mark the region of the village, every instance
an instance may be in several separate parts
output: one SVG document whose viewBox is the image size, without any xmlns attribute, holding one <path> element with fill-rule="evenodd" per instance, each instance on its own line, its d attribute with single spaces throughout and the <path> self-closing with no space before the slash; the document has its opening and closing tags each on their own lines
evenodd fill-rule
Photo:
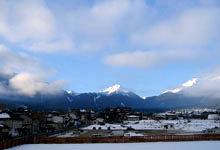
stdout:
<svg viewBox="0 0 220 150">
<path fill-rule="evenodd" d="M 20 107 L 15 110 L 10 110 L 4 107 L 4 105 L 1 105 L 0 116 L 0 139 L 3 140 L 19 137 L 32 136 L 57 137 L 86 137 L 109 136 L 144 136 L 149 135 L 172 134 L 187 134 L 220 133 L 220 111 L 208 109 L 193 109 L 174 111 L 170 111 L 162 113 L 138 112 L 126 107 L 117 107 L 113 109 L 106 109 L 102 111 L 97 111 L 81 109 L 71 109 L 67 112 L 50 111 L 48 112 L 34 112 L 25 106 Z"/>
</svg>

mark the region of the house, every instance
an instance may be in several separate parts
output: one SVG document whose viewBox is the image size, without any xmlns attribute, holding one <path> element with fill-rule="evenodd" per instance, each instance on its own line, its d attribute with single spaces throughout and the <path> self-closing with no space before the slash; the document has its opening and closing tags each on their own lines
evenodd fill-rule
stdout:
<svg viewBox="0 0 220 150">
<path fill-rule="evenodd" d="M 218 114 L 209 114 L 208 117 L 209 120 L 220 120 L 220 115 Z"/>
<path fill-rule="evenodd" d="M 166 117 L 162 115 L 155 114 L 151 117 L 155 120 L 165 120 L 166 118 Z"/>
<path fill-rule="evenodd" d="M 204 130 L 203 133 L 208 134 L 220 134 L 220 128 L 219 127 L 215 127 L 215 128 Z"/>
<path fill-rule="evenodd" d="M 59 129 L 64 128 L 64 120 L 65 116 L 60 115 L 58 116 L 53 116 L 52 121 L 54 123 L 53 126 L 54 128 Z"/>
<path fill-rule="evenodd" d="M 108 135 L 111 136 L 124 136 L 124 131 L 122 130 L 114 130 Z"/>
<path fill-rule="evenodd" d="M 50 113 L 46 115 L 46 121 L 52 121 L 53 116 L 54 115 Z"/>
<path fill-rule="evenodd" d="M 79 118 L 78 114 L 71 112 L 67 114 L 69 118 L 73 119 L 74 120 L 78 120 Z"/>
<path fill-rule="evenodd" d="M 4 104 L 0 104 L 0 111 L 1 113 L 4 109 Z"/>
<path fill-rule="evenodd" d="M 164 112 L 166 113 L 162 113 L 154 114 L 153 118 L 156 120 L 173 120 L 178 119 L 178 115 L 176 113 L 170 112 Z"/>
<path fill-rule="evenodd" d="M 139 116 L 131 115 L 129 116 L 127 116 L 127 120 L 130 121 L 139 121 Z"/>
<path fill-rule="evenodd" d="M 5 126 L 4 124 L 0 124 L 0 140 L 7 139 L 9 135 L 9 127 Z"/>
<path fill-rule="evenodd" d="M 23 130 L 24 128 L 23 132 L 25 132 L 22 134 L 26 135 L 30 135 L 32 132 L 32 120 L 31 116 L 25 114 L 21 114 L 20 117 L 22 120 L 23 118 Z"/>
<path fill-rule="evenodd" d="M 58 115 L 60 116 L 53 116 L 52 118 L 52 122 L 63 124 L 64 122 L 64 116 Z"/>
<path fill-rule="evenodd" d="M 105 124 L 105 120 L 102 118 L 98 118 L 94 120 L 93 123 L 93 124 L 100 125 L 104 125 Z"/>
<path fill-rule="evenodd" d="M 9 135 L 13 137 L 17 136 L 21 136 L 23 132 L 22 129 L 23 131 L 23 119 L 21 119 L 18 115 L 12 114 L 8 115 L 10 114 L 5 113 L 0 115 L 4 116 L 5 117 L 0 119 L 1 120 L 0 123 L 8 127 L 9 129 Z"/>
<path fill-rule="evenodd" d="M 65 123 L 64 125 L 65 121 L 65 115 L 55 114 L 49 114 L 47 117 L 47 125 L 48 129 L 53 131 L 54 130 L 60 129 L 65 127 Z"/>
<path fill-rule="evenodd" d="M 23 105 L 19 107 L 16 109 L 16 112 L 25 113 L 29 113 L 30 111 L 27 106 Z"/>
<path fill-rule="evenodd" d="M 189 114 L 190 118 L 195 119 L 208 119 L 203 117 L 205 116 L 202 115 L 202 112 L 199 111 L 193 111 Z"/>
<path fill-rule="evenodd" d="M 175 129 L 174 126 L 174 124 L 172 123 L 166 123 L 168 124 L 164 124 L 163 127 L 165 129 Z"/>
<path fill-rule="evenodd" d="M 132 109 L 128 107 L 116 107 L 114 110 L 114 112 L 121 113 L 131 113 L 132 111 Z"/>
<path fill-rule="evenodd" d="M 33 118 L 32 121 L 32 133 L 34 134 L 38 134 L 40 131 L 40 119 L 38 118 Z"/>
<path fill-rule="evenodd" d="M 31 115 L 32 123 L 32 132 L 33 134 L 37 134 L 40 133 L 41 122 L 42 118 L 43 120 L 44 118 L 43 114 L 39 113 L 34 113 Z"/>
<path fill-rule="evenodd" d="M 129 118 L 126 117 L 131 113 L 131 109 L 127 107 L 116 107 L 113 111 L 114 115 L 113 113 L 114 121 L 120 123 L 121 123 Z"/>
</svg>

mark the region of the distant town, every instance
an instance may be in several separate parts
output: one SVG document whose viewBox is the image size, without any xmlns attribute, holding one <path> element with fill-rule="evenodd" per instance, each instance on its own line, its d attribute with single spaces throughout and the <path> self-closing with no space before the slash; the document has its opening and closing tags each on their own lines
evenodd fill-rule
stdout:
<svg viewBox="0 0 220 150">
<path fill-rule="evenodd" d="M 130 108 L 126 107 L 117 107 L 113 109 L 107 108 L 101 111 L 96 111 L 89 109 L 71 109 L 67 112 L 51 111 L 43 112 L 45 111 L 33 111 L 26 106 L 22 106 L 12 110 L 5 108 L 3 104 L 0 105 L 0 139 L 3 140 L 15 138 L 19 137 L 32 136 L 55 137 L 94 137 L 101 136 L 105 137 L 114 136 L 140 136 L 153 135 L 170 134 L 174 135 L 179 134 L 187 134 L 220 133 L 220 109 L 195 109 L 197 108 L 176 110 L 158 113 L 148 112 L 140 112 L 134 111 Z"/>
</svg>

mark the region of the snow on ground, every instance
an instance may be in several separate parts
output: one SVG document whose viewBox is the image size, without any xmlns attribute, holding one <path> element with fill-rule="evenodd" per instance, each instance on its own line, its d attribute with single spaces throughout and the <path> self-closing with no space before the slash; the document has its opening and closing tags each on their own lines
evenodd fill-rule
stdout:
<svg viewBox="0 0 220 150">
<path fill-rule="evenodd" d="M 219 150 L 220 145 L 220 141 L 198 141 L 196 142 L 162 142 L 142 143 L 132 143 L 106 144 L 31 144 L 19 146 L 9 149 L 7 150 L 132 150 L 136 149 L 141 150 L 174 150 L 172 149 L 179 150 L 196 150 L 194 149 L 203 150 Z"/>
<path fill-rule="evenodd" d="M 175 127 L 173 128 L 169 128 L 172 129 L 196 132 L 197 131 L 204 131 L 202 130 L 218 127 L 220 127 L 220 121 L 210 120 L 190 120 L 190 122 L 189 122 L 186 120 L 162 120 L 158 121 L 154 120 L 142 120 L 138 121 L 128 121 L 123 124 L 113 124 L 97 125 L 93 125 L 83 128 L 85 130 L 93 130 L 93 128 L 99 129 L 106 130 L 109 128 L 111 128 L 111 130 L 126 130 L 128 126 L 137 130 L 165 130 L 164 125 L 171 124 Z"/>
<path fill-rule="evenodd" d="M 118 124 L 106 124 L 104 125 L 93 125 L 83 128 L 85 130 L 93 130 L 93 128 L 97 129 L 97 131 L 100 127 L 102 130 L 107 130 L 110 126 L 111 130 L 126 130 L 127 128 L 128 127 Z"/>
<path fill-rule="evenodd" d="M 4 118 L 10 118 L 10 115 L 6 113 L 0 113 L 0 118 L 6 119 Z"/>
<path fill-rule="evenodd" d="M 127 132 L 129 133 L 125 133 L 124 136 L 145 136 L 143 134 L 132 132 Z"/>
<path fill-rule="evenodd" d="M 77 137 L 79 135 L 76 134 L 72 134 L 74 133 L 70 132 L 68 133 L 67 133 L 56 136 L 57 137 L 63 138 L 68 137 Z"/>
</svg>

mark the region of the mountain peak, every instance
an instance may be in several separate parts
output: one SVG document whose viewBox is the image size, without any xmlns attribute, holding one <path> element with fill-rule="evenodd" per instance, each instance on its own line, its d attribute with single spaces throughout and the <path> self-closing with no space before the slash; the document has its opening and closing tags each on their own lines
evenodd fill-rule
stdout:
<svg viewBox="0 0 220 150">
<path fill-rule="evenodd" d="M 184 87 L 190 87 L 197 83 L 197 78 L 193 78 L 193 79 L 186 82 L 181 85 Z"/>
<path fill-rule="evenodd" d="M 68 94 L 73 94 L 73 91 L 67 91 Z"/>
<path fill-rule="evenodd" d="M 181 87 L 171 90 L 167 90 L 163 92 L 163 94 L 168 93 L 177 93 L 183 90 L 196 84 L 198 79 L 196 78 L 192 78 L 194 79 L 189 80 L 181 85 Z"/>
<path fill-rule="evenodd" d="M 73 91 L 66 91 L 69 95 L 74 96 L 76 96 L 80 94 Z"/>
<path fill-rule="evenodd" d="M 130 91 L 121 88 L 121 85 L 117 84 L 115 85 L 110 87 L 100 92 L 101 93 L 105 93 L 109 95 L 115 93 L 127 93 Z"/>
<path fill-rule="evenodd" d="M 142 99 L 145 100 L 148 98 L 145 96 L 141 96 Z"/>
</svg>

